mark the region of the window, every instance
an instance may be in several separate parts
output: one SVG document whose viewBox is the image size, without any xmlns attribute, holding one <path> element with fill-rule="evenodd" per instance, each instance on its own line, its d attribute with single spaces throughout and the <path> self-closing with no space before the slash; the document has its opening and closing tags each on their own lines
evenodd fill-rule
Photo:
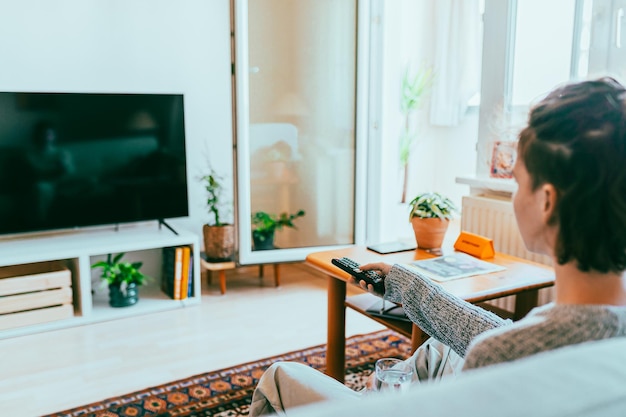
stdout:
<svg viewBox="0 0 626 417">
<path fill-rule="evenodd" d="M 483 40 L 483 67 L 478 141 L 477 176 L 488 177 L 491 150 L 496 140 L 515 140 L 520 127 L 524 124 L 530 107 L 556 86 L 572 79 L 593 78 L 606 75 L 623 79 L 626 66 L 626 49 L 621 46 L 623 42 L 622 26 L 626 1 L 611 2 L 594 0 L 554 0 L 547 2 L 540 0 L 509 1 L 486 0 L 484 17 L 485 33 Z"/>
</svg>

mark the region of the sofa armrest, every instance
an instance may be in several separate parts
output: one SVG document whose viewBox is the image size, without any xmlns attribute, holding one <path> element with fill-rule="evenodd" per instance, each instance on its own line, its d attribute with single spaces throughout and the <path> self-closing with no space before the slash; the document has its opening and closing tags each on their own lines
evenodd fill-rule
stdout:
<svg viewBox="0 0 626 417">
<path fill-rule="evenodd" d="M 517 361 L 465 372 L 456 379 L 442 381 L 438 383 L 416 385 L 402 394 L 393 393 L 367 397 L 354 401 L 318 403 L 292 411 L 288 416 L 301 417 L 323 416 L 330 417 L 343 417 L 351 415 L 362 417 L 379 417 L 388 415 L 424 417 L 433 416 L 521 416 L 566 417 L 576 416 L 597 417 L 626 415 L 626 338 L 615 338 L 610 340 L 591 342 L 539 354 Z"/>
</svg>

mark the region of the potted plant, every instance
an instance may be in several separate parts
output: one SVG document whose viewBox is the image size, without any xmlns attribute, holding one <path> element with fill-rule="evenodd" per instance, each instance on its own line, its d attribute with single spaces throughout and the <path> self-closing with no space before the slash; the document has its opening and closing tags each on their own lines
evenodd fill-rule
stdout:
<svg viewBox="0 0 626 417">
<path fill-rule="evenodd" d="M 253 213 L 252 218 L 252 234 L 254 246 L 254 250 L 265 250 L 274 248 L 274 237 L 275 231 L 287 227 L 297 229 L 293 222 L 296 218 L 304 216 L 306 211 L 300 210 L 294 214 L 289 214 L 285 212 L 278 215 L 268 213 L 261 211 Z"/>
<path fill-rule="evenodd" d="M 121 260 L 125 253 L 120 253 L 114 257 L 110 254 L 107 255 L 107 260 L 97 262 L 90 267 L 95 268 L 102 268 L 101 278 L 104 283 L 108 284 L 109 292 L 109 304 L 113 307 L 124 307 L 133 305 L 138 302 L 138 287 L 144 284 L 149 277 L 139 271 L 142 266 L 142 262 L 126 262 Z"/>
<path fill-rule="evenodd" d="M 414 231 L 416 242 L 419 248 L 427 249 L 440 248 L 451 219 L 454 213 L 458 213 L 458 210 L 453 202 L 448 198 L 436 192 L 429 192 L 417 195 L 409 204 L 410 209 L 409 220 L 412 224 Z"/>
<path fill-rule="evenodd" d="M 230 209 L 230 204 L 224 201 L 224 187 L 221 179 L 212 168 L 210 173 L 201 177 L 207 193 L 207 206 L 210 217 L 210 221 L 203 225 L 203 234 L 205 253 L 208 261 L 218 262 L 232 260 L 235 250 L 235 233 L 234 224 L 224 221 L 224 217 Z"/>
</svg>

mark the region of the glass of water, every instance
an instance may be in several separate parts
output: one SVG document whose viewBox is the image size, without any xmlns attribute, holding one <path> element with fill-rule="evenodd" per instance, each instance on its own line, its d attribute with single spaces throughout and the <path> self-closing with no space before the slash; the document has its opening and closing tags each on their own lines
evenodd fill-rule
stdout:
<svg viewBox="0 0 626 417">
<path fill-rule="evenodd" d="M 412 367 L 404 361 L 396 358 L 383 358 L 376 361 L 375 368 L 375 391 L 400 391 L 406 389 L 410 384 L 412 379 L 413 371 Z"/>
</svg>

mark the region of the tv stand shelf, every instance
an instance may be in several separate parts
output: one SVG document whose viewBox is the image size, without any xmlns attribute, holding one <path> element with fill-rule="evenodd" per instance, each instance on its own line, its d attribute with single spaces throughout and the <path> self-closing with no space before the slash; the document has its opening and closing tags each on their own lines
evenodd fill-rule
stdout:
<svg viewBox="0 0 626 417">
<path fill-rule="evenodd" d="M 0 240 L 0 277 L 6 277 L 15 269 L 31 269 L 35 265 L 50 263 L 62 265 L 71 272 L 71 283 L 73 314 L 68 318 L 47 322 L 23 325 L 18 323 L 15 327 L 0 329 L 0 339 L 51 330 L 179 308 L 199 303 L 201 298 L 200 255 L 198 235 L 178 229 L 178 236 L 165 228 L 159 228 L 156 223 L 145 225 L 123 227 L 119 229 L 105 229 L 82 231 Z M 91 265 L 97 261 L 106 259 L 107 253 L 115 254 L 125 252 L 124 260 L 135 262 L 143 262 L 142 272 L 151 277 L 148 283 L 139 288 L 139 302 L 131 307 L 115 308 L 108 306 L 108 287 L 101 285 L 100 270 L 92 270 Z M 161 291 L 162 247 L 190 245 L 193 256 L 193 295 L 185 300 L 173 300 Z M 23 293 L 29 290 L 25 287 Z M 19 287 L 19 275 L 17 281 Z"/>
</svg>

